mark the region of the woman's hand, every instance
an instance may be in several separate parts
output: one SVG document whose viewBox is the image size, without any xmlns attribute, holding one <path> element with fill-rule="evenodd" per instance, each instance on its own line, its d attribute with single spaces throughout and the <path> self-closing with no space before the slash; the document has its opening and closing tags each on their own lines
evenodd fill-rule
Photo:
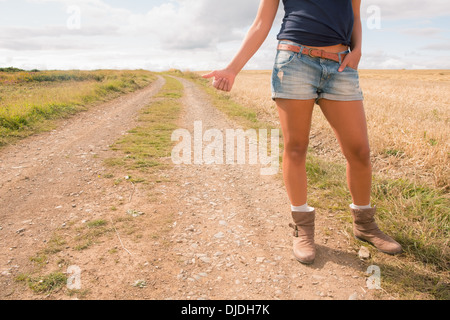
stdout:
<svg viewBox="0 0 450 320">
<path fill-rule="evenodd" d="M 360 51 L 356 50 L 354 51 L 352 51 L 346 56 L 338 70 L 339 72 L 343 72 L 347 66 L 353 69 L 357 70 L 362 56 Z"/>
<path fill-rule="evenodd" d="M 202 76 L 204 78 L 210 78 L 214 77 L 213 84 L 213 85 L 216 89 L 228 92 L 230 92 L 233 86 L 235 80 L 236 74 L 233 72 L 227 69 L 222 69 L 224 70 L 213 71 L 209 73 Z"/>
<path fill-rule="evenodd" d="M 238 52 L 228 66 L 228 67 L 222 70 L 217 70 L 203 76 L 205 78 L 210 78 L 214 77 L 213 85 L 216 89 L 228 92 L 232 90 L 235 78 L 245 65 L 261 46 L 269 33 L 273 24 L 279 6 L 280 0 L 261 0 L 260 3 L 257 15 L 244 40 Z"/>
</svg>

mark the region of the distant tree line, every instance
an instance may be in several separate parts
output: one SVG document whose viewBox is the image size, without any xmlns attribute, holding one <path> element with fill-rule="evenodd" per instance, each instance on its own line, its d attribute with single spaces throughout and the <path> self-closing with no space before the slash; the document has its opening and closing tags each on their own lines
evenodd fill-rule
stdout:
<svg viewBox="0 0 450 320">
<path fill-rule="evenodd" d="M 22 69 L 11 67 L 7 67 L 9 68 L 0 68 L 0 72 L 6 72 L 10 73 L 19 72 L 23 72 L 27 71 Z M 31 70 L 28 72 L 39 72 L 39 70 L 35 69 Z"/>
</svg>

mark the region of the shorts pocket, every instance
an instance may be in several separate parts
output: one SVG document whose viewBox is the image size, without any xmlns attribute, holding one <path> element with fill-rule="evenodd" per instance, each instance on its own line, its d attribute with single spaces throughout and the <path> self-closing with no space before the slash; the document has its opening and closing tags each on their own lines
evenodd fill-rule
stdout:
<svg viewBox="0 0 450 320">
<path fill-rule="evenodd" d="M 278 50 L 276 57 L 275 62 L 276 67 L 280 68 L 290 63 L 295 58 L 296 54 L 296 53 L 292 51 L 282 50 Z"/>
</svg>

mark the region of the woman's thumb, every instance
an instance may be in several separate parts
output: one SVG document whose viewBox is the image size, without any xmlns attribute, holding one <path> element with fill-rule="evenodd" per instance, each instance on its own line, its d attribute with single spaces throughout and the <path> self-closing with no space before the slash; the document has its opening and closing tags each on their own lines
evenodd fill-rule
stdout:
<svg viewBox="0 0 450 320">
<path fill-rule="evenodd" d="M 201 76 L 204 78 L 210 78 L 215 76 L 216 72 L 214 71 L 211 72 L 207 74 Z"/>
<path fill-rule="evenodd" d="M 348 55 L 343 61 L 338 70 L 338 72 L 343 72 L 345 69 L 348 63 Z"/>
</svg>

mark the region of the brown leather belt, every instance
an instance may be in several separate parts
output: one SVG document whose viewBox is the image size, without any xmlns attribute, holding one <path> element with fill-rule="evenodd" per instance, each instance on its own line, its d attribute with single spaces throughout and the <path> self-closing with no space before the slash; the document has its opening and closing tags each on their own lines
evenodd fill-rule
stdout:
<svg viewBox="0 0 450 320">
<path fill-rule="evenodd" d="M 294 45 L 284 44 L 279 44 L 278 46 L 278 50 L 282 50 L 291 51 L 298 53 L 300 53 L 300 52 L 305 55 L 309 55 L 310 57 L 314 57 L 326 59 L 334 61 L 341 63 L 344 59 L 346 57 L 347 53 L 334 53 L 325 51 L 320 49 L 304 47 Z"/>
</svg>

